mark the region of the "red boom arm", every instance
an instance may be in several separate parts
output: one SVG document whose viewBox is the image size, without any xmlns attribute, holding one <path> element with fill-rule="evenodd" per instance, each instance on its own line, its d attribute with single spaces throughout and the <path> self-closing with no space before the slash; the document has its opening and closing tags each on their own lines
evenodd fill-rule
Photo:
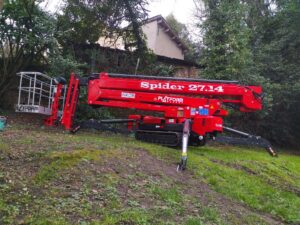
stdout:
<svg viewBox="0 0 300 225">
<path fill-rule="evenodd" d="M 186 119 L 193 119 L 192 131 L 199 135 L 203 135 L 217 131 L 222 132 L 222 120 L 221 116 L 225 116 L 228 114 L 226 110 L 222 108 L 223 103 L 230 103 L 239 106 L 240 111 L 245 112 L 260 110 L 262 107 L 262 102 L 261 95 L 262 91 L 261 87 L 255 86 L 243 86 L 235 82 L 203 80 L 195 80 L 141 76 L 124 75 L 101 73 L 97 78 L 89 81 L 88 88 L 88 104 L 108 107 L 131 108 L 143 110 L 163 112 L 166 119 L 166 123 L 182 123 Z"/>
<path fill-rule="evenodd" d="M 187 119 L 192 119 L 192 131 L 199 136 L 203 136 L 217 132 L 222 132 L 223 125 L 222 116 L 226 116 L 229 113 L 222 107 L 224 103 L 236 104 L 241 112 L 250 112 L 262 109 L 262 101 L 261 97 L 262 89 L 258 86 L 245 86 L 241 85 L 236 82 L 226 81 L 215 81 L 209 80 L 170 78 L 143 76 L 139 76 L 116 74 L 100 73 L 100 75 L 89 80 L 88 85 L 88 104 L 94 106 L 99 106 L 125 108 L 132 108 L 142 110 L 162 112 L 165 116 L 161 118 L 155 117 L 143 117 L 139 115 L 131 115 L 130 118 L 138 118 L 147 124 L 157 124 L 163 127 L 163 124 L 182 124 Z M 75 112 L 78 96 L 79 79 L 72 73 L 65 107 L 62 122 L 66 129 L 72 129 L 73 117 Z"/>
<path fill-rule="evenodd" d="M 89 92 L 88 103 L 92 105 L 99 105 L 104 104 L 105 106 L 118 107 L 125 107 L 121 102 L 129 103 L 128 108 L 134 108 L 159 111 L 164 110 L 160 107 L 153 109 L 153 105 L 158 106 L 170 106 L 174 105 L 181 106 L 190 106 L 192 107 L 199 106 L 199 101 L 216 100 L 221 103 L 232 103 L 240 106 L 240 111 L 254 111 L 262 109 L 262 104 L 260 96 L 262 92 L 261 87 L 255 86 L 244 86 L 234 83 L 209 82 L 209 81 L 204 82 L 181 80 L 170 80 L 156 79 L 152 77 L 145 77 L 139 78 L 138 76 L 120 77 L 117 75 L 110 75 L 106 73 L 101 73 L 98 78 L 89 82 L 88 90 Z M 141 104 L 151 104 L 150 108 L 146 108 L 150 105 L 144 105 L 138 106 Z"/>
</svg>

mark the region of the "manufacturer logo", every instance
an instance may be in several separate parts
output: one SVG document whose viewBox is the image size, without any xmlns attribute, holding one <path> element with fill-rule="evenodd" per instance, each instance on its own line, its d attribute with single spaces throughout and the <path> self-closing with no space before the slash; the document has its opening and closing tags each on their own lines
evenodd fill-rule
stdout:
<svg viewBox="0 0 300 225">
<path fill-rule="evenodd" d="M 15 108 L 17 112 L 38 112 L 39 108 L 38 106 L 26 105 L 16 105 Z"/>
<path fill-rule="evenodd" d="M 183 98 L 172 97 L 166 96 L 158 96 L 157 99 L 157 101 L 165 103 L 170 103 L 179 104 L 183 104 L 184 101 Z"/>
</svg>

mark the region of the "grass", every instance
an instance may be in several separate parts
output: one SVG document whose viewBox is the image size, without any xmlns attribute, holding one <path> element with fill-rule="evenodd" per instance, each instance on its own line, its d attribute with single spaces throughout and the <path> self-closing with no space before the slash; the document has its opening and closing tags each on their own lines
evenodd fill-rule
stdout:
<svg viewBox="0 0 300 225">
<path fill-rule="evenodd" d="M 38 184 L 42 184 L 45 182 L 58 176 L 60 171 L 64 170 L 64 169 L 72 167 L 77 164 L 81 161 L 86 160 L 88 161 L 93 160 L 99 160 L 99 156 L 101 155 L 101 151 L 85 150 L 76 150 L 78 151 L 68 152 L 61 152 L 55 151 L 51 152 L 43 157 L 52 161 L 48 164 L 42 167 L 38 172 L 35 177 L 35 182 Z"/>
<path fill-rule="evenodd" d="M 234 199 L 236 199 L 255 209 L 273 214 L 288 222 L 293 222 L 300 221 L 300 196 L 284 187 L 294 188 L 299 190 L 299 183 L 300 177 L 298 173 L 300 169 L 300 163 L 296 163 L 300 158 L 283 155 L 278 158 L 271 158 L 267 155 L 261 152 L 238 149 L 235 149 L 227 155 L 223 153 L 225 162 L 244 166 L 244 169 L 237 169 L 229 164 L 224 165 L 217 162 L 212 162 L 213 158 L 221 160 L 220 155 L 220 151 L 212 148 L 205 148 L 201 153 L 194 148 L 190 155 L 190 163 L 196 173 L 200 176 L 204 177 L 207 182 L 217 191 Z M 298 166 L 299 168 L 294 174 L 290 172 Z M 287 170 L 279 169 L 281 168 L 287 168 Z M 255 173 L 249 173 L 250 170 Z M 287 181 L 289 184 L 285 185 Z"/>
<path fill-rule="evenodd" d="M 272 224 L 274 220 L 297 224 L 300 220 L 300 157 L 283 153 L 277 158 L 272 158 L 262 150 L 222 146 L 190 147 L 188 154 L 188 170 L 182 174 L 173 172 L 180 157 L 180 151 L 156 145 L 139 142 L 131 138 L 113 134 L 81 132 L 75 135 L 44 129 L 29 129 L 24 124 L 8 128 L 0 137 L 0 224 L 143 224 L 185 224 L 189 225 L 210 224 Z M 197 194 L 198 182 L 204 182 L 212 191 L 205 193 L 205 198 L 201 194 Z M 226 200 L 236 206 L 237 214 L 231 209 L 227 209 Z M 154 160 L 153 167 L 146 167 L 146 160 Z M 146 152 L 153 158 L 145 158 L 141 152 Z M 216 192 L 225 200 L 216 200 Z"/>
<path fill-rule="evenodd" d="M 4 154 L 3 155 L 7 153 L 9 150 L 9 145 L 8 144 L 3 141 L 5 140 L 0 140 L 0 153 Z"/>
<path fill-rule="evenodd" d="M 18 206 L 7 203 L 4 199 L 4 196 L 0 195 L 0 217 L 2 222 L 6 224 L 13 224 L 14 218 L 19 214 L 19 210 L 20 211 Z"/>
<path fill-rule="evenodd" d="M 231 147 L 226 149 L 223 147 L 203 147 L 200 149 L 194 148 L 190 148 L 188 161 L 190 170 L 191 168 L 198 176 L 202 178 L 216 191 L 260 211 L 269 213 L 287 222 L 295 223 L 300 221 L 300 199 L 299 192 L 300 188 L 299 184 L 300 180 L 300 157 L 283 153 L 277 158 L 273 158 L 261 150 L 252 150 L 243 148 Z M 154 148 L 151 147 L 147 149 L 154 155 L 161 158 L 166 158 Z"/>
<path fill-rule="evenodd" d="M 35 216 L 32 218 L 28 218 L 26 221 L 27 224 L 42 225 L 68 225 L 71 223 L 69 223 L 63 218 L 58 217 L 40 216 Z"/>
<path fill-rule="evenodd" d="M 150 220 L 151 221 L 149 213 L 147 211 L 139 209 L 129 209 L 131 210 L 126 210 L 120 213 L 116 214 L 106 214 L 103 219 L 102 221 L 93 221 L 92 225 L 93 224 L 112 224 L 110 225 L 119 224 L 142 224 L 140 225 L 147 224 L 151 224 Z"/>
</svg>

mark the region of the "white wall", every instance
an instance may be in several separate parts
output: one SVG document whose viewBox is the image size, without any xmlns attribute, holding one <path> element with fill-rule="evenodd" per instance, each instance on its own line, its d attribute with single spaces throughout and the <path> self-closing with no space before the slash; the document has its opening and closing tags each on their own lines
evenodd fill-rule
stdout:
<svg viewBox="0 0 300 225">
<path fill-rule="evenodd" d="M 155 52 L 156 54 L 166 56 L 171 58 L 184 59 L 184 57 L 182 49 L 178 47 L 175 41 L 160 27 L 159 26 L 158 35 L 156 41 Z"/>
<path fill-rule="evenodd" d="M 158 24 L 156 20 L 142 26 L 142 30 L 145 35 L 146 35 L 146 39 L 147 47 L 153 51 L 155 52 L 156 39 L 157 39 Z"/>
<path fill-rule="evenodd" d="M 147 38 L 146 43 L 147 41 L 147 47 L 152 50 L 155 54 L 164 56 L 172 58 L 182 59 L 183 60 L 184 59 L 184 55 L 182 49 L 178 47 L 176 43 L 159 25 L 157 21 L 153 21 L 153 22 L 146 24 L 142 26 L 142 29 Z"/>
<path fill-rule="evenodd" d="M 178 47 L 176 43 L 163 29 L 158 23 L 156 20 L 142 26 L 142 30 L 145 35 L 146 35 L 146 39 L 147 47 L 153 51 L 156 55 L 166 56 L 167 57 L 179 59 L 184 59 L 184 55 L 182 49 Z M 109 47 L 111 48 L 124 50 L 125 48 L 124 41 L 121 36 L 117 41 L 115 38 L 111 38 L 113 39 L 108 38 L 100 37 L 97 43 L 104 47 Z"/>
</svg>

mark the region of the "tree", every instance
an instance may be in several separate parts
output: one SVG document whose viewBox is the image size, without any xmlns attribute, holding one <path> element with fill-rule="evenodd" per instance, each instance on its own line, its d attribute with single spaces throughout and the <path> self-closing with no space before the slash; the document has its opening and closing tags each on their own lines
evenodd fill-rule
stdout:
<svg viewBox="0 0 300 225">
<path fill-rule="evenodd" d="M 186 43 L 191 41 L 189 37 L 189 32 L 185 24 L 179 22 L 171 12 L 166 18 L 166 20 L 168 24 L 171 28 L 173 32 L 175 32 L 176 35 Z"/>
<path fill-rule="evenodd" d="M 145 41 L 143 37 L 143 33 L 141 29 L 141 24 L 148 16 L 147 11 L 145 7 L 148 3 L 148 1 L 142 0 L 122 0 L 120 1 L 124 3 L 125 12 L 124 16 L 125 20 L 133 25 L 128 27 L 132 27 L 132 32 L 136 42 L 137 51 L 138 55 L 142 55 L 142 54 L 147 52 L 146 42 Z"/>
<path fill-rule="evenodd" d="M 205 67 L 202 75 L 210 78 L 233 79 L 243 80 L 247 83 L 257 83 L 263 86 L 264 92 L 266 95 L 264 109 L 261 113 L 256 113 L 251 119 L 256 123 L 249 123 L 246 129 L 252 127 L 253 131 L 263 135 L 277 144 L 299 146 L 298 140 L 300 136 L 299 112 L 300 98 L 300 34 L 299 30 L 300 24 L 300 7 L 299 0 L 274 0 L 270 1 L 258 0 L 244 0 L 240 1 L 236 0 L 231 1 L 227 0 L 222 1 L 218 0 L 204 0 L 205 7 L 202 15 L 197 17 L 204 20 L 199 20 L 204 34 L 204 54 L 201 60 Z M 246 114 L 244 118 L 240 116 L 234 117 L 230 120 L 234 123 L 241 121 L 246 117 L 250 118 Z M 202 11 L 200 1 L 195 1 L 197 4 L 198 13 Z"/>
<path fill-rule="evenodd" d="M 147 18 L 147 12 L 145 8 L 148 2 L 145 0 L 94 0 L 89 1 L 71 0 L 66 0 L 65 6 L 63 9 L 63 14 L 58 16 L 58 28 L 62 35 L 59 39 L 61 44 L 65 46 L 82 43 L 94 43 L 98 41 L 99 37 L 108 36 L 112 36 L 112 34 L 119 34 L 116 36 L 121 36 L 126 32 L 132 35 L 138 50 L 146 51 L 146 46 L 144 41 L 142 32 L 140 28 L 140 23 Z M 124 23 L 132 24 L 126 29 L 122 28 Z"/>
<path fill-rule="evenodd" d="M 271 81 L 272 85 L 269 91 L 273 99 L 273 103 L 271 111 L 265 119 L 265 127 L 268 127 L 274 141 L 294 146 L 299 145 L 298 139 L 300 138 L 300 118 L 299 114 L 300 108 L 300 35 L 299 29 L 300 27 L 300 5 L 298 0 L 280 1 L 276 1 L 276 7 L 264 21 L 262 36 L 256 58 L 259 72 Z"/>
<path fill-rule="evenodd" d="M 201 26 L 205 34 L 203 41 L 205 46 L 201 61 L 205 68 L 203 72 L 203 76 L 221 79 L 235 79 L 245 81 L 251 80 L 253 83 L 253 60 L 251 51 L 249 45 L 250 31 L 246 23 L 244 15 L 246 14 L 247 7 L 238 0 L 226 0 L 222 1 L 216 0 L 205 0 L 206 12 L 206 19 Z"/>
<path fill-rule="evenodd" d="M 57 42 L 54 36 L 55 26 L 55 21 L 51 16 L 41 10 L 38 5 L 39 2 L 34 0 L 13 0 L 11 1 L 5 1 L 3 9 L 0 15 L 0 93 L 0 99 L 5 95 L 9 88 L 14 87 L 16 73 L 24 69 L 34 62 L 38 63 L 45 60 L 45 54 L 53 49 Z"/>
</svg>

